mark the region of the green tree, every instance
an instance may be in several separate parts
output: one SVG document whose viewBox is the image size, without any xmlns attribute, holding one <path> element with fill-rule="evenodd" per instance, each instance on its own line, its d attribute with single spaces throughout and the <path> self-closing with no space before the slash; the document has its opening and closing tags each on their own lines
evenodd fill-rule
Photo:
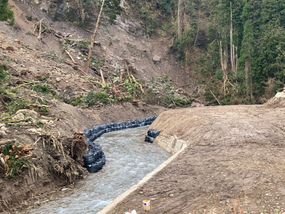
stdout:
<svg viewBox="0 0 285 214">
<path fill-rule="evenodd" d="M 281 0 L 278 0 L 278 12 L 280 15 L 280 23 L 283 28 L 285 28 L 285 1 Z"/>
<path fill-rule="evenodd" d="M 258 49 L 255 61 L 256 61 L 254 80 L 254 85 L 255 91 L 258 96 L 263 95 L 265 87 L 264 82 L 267 82 L 269 78 L 284 82 L 285 81 L 284 70 L 285 56 L 283 55 L 284 51 L 285 30 L 281 23 L 282 23 L 282 18 L 279 13 L 281 8 L 280 1 L 274 0 L 261 0 L 261 7 L 259 19 L 259 25 L 255 35 L 258 43 Z"/>
<path fill-rule="evenodd" d="M 9 21 L 10 25 L 13 25 L 14 23 L 14 14 L 12 10 L 11 11 L 11 7 L 8 3 L 8 0 L 0 0 L 0 21 Z"/>
<path fill-rule="evenodd" d="M 239 64 L 238 69 L 237 76 L 241 83 L 241 87 L 245 92 L 250 101 L 251 100 L 253 99 L 252 84 L 253 71 L 252 66 L 254 55 L 256 48 L 256 43 L 254 37 L 254 32 L 250 7 L 248 3 L 246 2 L 243 9 L 243 15 L 242 15 L 244 31 L 243 29 L 243 37 L 241 46 L 240 55 L 238 62 Z"/>
</svg>

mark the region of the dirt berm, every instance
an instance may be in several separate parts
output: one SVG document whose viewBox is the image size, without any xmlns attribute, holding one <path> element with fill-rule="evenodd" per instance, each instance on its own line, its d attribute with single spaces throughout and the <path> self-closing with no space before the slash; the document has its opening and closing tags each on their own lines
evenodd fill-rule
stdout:
<svg viewBox="0 0 285 214">
<path fill-rule="evenodd" d="M 155 143 L 169 143 L 175 148 L 175 142 L 184 141 L 188 146 L 170 163 L 116 206 L 108 213 L 123 213 L 130 209 L 134 209 L 139 213 L 153 213 L 157 214 L 164 213 L 170 214 L 175 213 L 189 213 L 193 214 L 212 213 L 285 213 L 285 161 L 284 156 L 285 150 L 284 146 L 285 124 L 284 98 L 274 98 L 266 104 L 258 106 L 226 106 L 191 108 L 166 111 L 160 115 L 150 127 L 161 131 L 160 135 L 156 138 Z M 143 211 L 143 199 L 150 199 L 151 211 Z"/>
</svg>

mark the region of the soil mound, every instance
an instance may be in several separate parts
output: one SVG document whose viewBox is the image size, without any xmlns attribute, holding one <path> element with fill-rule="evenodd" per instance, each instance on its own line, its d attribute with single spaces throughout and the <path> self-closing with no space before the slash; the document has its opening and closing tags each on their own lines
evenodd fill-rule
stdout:
<svg viewBox="0 0 285 214">
<path fill-rule="evenodd" d="M 266 106 L 275 108 L 276 107 L 285 107 L 285 92 L 283 91 L 281 92 L 277 92 L 277 93 L 274 97 L 267 101 L 264 105 Z"/>
<path fill-rule="evenodd" d="M 274 98 L 265 105 L 255 106 L 225 106 L 192 108 L 168 111 L 161 114 L 150 127 L 161 131 L 154 143 L 159 143 L 162 138 L 165 142 L 168 136 L 173 136 L 179 140 L 183 140 L 188 146 L 177 158 L 145 184 L 129 196 L 109 213 L 122 213 L 130 208 L 139 212 L 143 211 L 142 201 L 146 199 L 151 200 L 151 213 L 234 213 L 242 209 L 242 213 L 285 213 L 285 191 L 284 156 L 285 146 L 284 142 L 285 132 L 284 124 L 285 114 L 283 106 L 284 98 Z"/>
</svg>

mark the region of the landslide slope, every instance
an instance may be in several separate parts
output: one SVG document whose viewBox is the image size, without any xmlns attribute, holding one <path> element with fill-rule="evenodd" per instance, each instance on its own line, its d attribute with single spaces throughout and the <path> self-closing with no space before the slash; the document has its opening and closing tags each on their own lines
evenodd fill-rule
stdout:
<svg viewBox="0 0 285 214">
<path fill-rule="evenodd" d="M 22 145 L 31 147 L 32 152 L 29 164 L 21 165 L 18 173 L 9 175 L 1 163 L 5 160 L 1 159 L 0 187 L 0 212 L 16 212 L 14 208 L 21 208 L 38 205 L 46 201 L 56 198 L 52 193 L 59 192 L 63 188 L 72 189 L 77 180 L 86 177 L 88 171 L 70 156 L 73 131 L 82 131 L 95 125 L 105 123 L 123 121 L 157 115 L 165 109 L 161 107 L 156 107 L 137 100 L 134 104 L 130 102 L 121 102 L 111 105 L 97 101 L 88 106 L 86 101 L 88 94 L 96 93 L 101 88 L 98 84 L 100 77 L 89 69 L 90 75 L 84 75 L 77 68 L 84 68 L 84 59 L 80 58 L 82 49 L 87 50 L 86 43 L 81 42 L 91 38 L 91 34 L 69 23 L 59 22 L 54 22 L 47 17 L 43 22 L 46 26 L 49 19 L 49 29 L 42 33 L 38 39 L 38 31 L 34 31 L 36 25 L 45 15 L 37 6 L 28 4 L 28 2 L 10 1 L 13 6 L 13 10 L 15 14 L 15 26 L 10 26 L 4 22 L 0 22 L 0 74 L 7 73 L 6 79 L 1 79 L 0 86 L 0 136 L 1 158 L 3 158 L 2 150 L 8 142 L 12 141 L 18 146 Z M 121 50 L 118 44 L 122 43 L 127 53 L 127 32 L 117 25 L 113 26 L 100 27 L 98 39 L 101 40 L 100 46 L 96 46 L 98 54 L 96 59 L 100 58 L 99 62 L 104 61 L 104 56 L 109 38 L 116 35 L 116 43 L 109 50 L 110 56 L 106 59 L 111 75 L 121 69 L 125 72 L 123 58 L 117 58 L 116 51 Z M 70 47 L 66 49 L 60 43 L 65 41 L 65 34 L 72 43 L 78 41 L 86 46 L 75 48 Z M 159 70 L 158 66 L 154 64 L 150 55 L 150 59 L 142 59 L 148 61 L 149 71 Z M 78 66 L 71 66 L 64 61 L 72 61 L 65 51 L 67 50 L 76 62 Z M 132 73 L 137 80 L 143 73 Z M 111 83 L 114 78 L 109 77 L 106 82 Z M 117 68 L 111 67 L 118 62 Z M 58 38 L 55 34 L 62 35 Z M 134 36 L 128 35 L 134 40 Z M 144 42 L 148 41 L 144 37 Z M 128 57 L 126 53 L 123 57 Z"/>
<path fill-rule="evenodd" d="M 285 168 L 284 154 L 285 148 L 284 144 L 285 128 L 284 98 L 274 98 L 265 105 L 243 106 L 224 106 L 193 108 L 174 110 L 163 112 L 150 127 L 162 131 L 154 142 L 158 144 L 162 140 L 172 144 L 172 137 L 185 142 L 188 147 L 181 152 L 178 157 L 146 183 L 135 191 L 108 213 L 121 213 L 129 208 L 134 209 L 138 212 L 143 212 L 142 202 L 145 198 L 151 200 L 151 213 L 237 213 L 242 213 L 262 213 L 285 213 Z"/>
</svg>

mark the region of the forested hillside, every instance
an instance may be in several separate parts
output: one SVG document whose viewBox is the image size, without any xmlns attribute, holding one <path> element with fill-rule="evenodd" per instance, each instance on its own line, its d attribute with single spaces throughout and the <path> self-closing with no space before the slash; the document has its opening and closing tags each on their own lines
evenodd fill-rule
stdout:
<svg viewBox="0 0 285 214">
<path fill-rule="evenodd" d="M 276 90 L 282 88 L 285 80 L 284 76 L 285 48 L 284 44 L 285 38 L 284 30 L 285 24 L 285 2 L 280 0 L 198 0 L 194 1 L 178 0 L 157 0 L 155 1 L 140 1 L 140 5 L 136 7 L 140 14 L 141 19 L 145 21 L 146 32 L 150 35 L 166 36 L 167 32 L 172 39 L 170 51 L 175 53 L 176 57 L 185 68 L 185 72 L 193 76 L 198 75 L 200 78 L 200 83 L 205 84 L 206 91 L 205 95 L 209 100 L 213 100 L 222 104 L 257 103 L 263 102 L 267 99 L 275 94 Z M 130 1 L 135 5 L 137 1 Z"/>
<path fill-rule="evenodd" d="M 275 94 L 277 90 L 282 88 L 285 82 L 284 73 L 285 49 L 284 45 L 285 37 L 284 31 L 285 23 L 285 2 L 280 0 L 197 0 L 193 1 L 181 0 L 150 0 L 146 1 L 122 0 L 110 0 L 105 2 L 103 13 L 104 19 L 113 24 L 117 15 L 130 18 L 135 17 L 140 19 L 146 35 L 152 38 L 163 38 L 169 41 L 169 54 L 173 54 L 186 75 L 195 80 L 188 85 L 199 84 L 204 90 L 204 96 L 209 104 L 238 104 L 242 103 L 251 104 L 264 102 Z M 78 0 L 69 2 L 72 6 L 64 13 L 59 13 L 60 6 L 52 3 L 47 13 L 56 20 L 64 20 L 89 29 L 95 21 L 101 2 L 97 0 Z M 7 10 L 0 15 L 2 20 L 10 19 L 13 24 L 13 16 Z M 2 1 L 1 6 L 2 10 L 7 7 L 7 1 Z"/>
</svg>

